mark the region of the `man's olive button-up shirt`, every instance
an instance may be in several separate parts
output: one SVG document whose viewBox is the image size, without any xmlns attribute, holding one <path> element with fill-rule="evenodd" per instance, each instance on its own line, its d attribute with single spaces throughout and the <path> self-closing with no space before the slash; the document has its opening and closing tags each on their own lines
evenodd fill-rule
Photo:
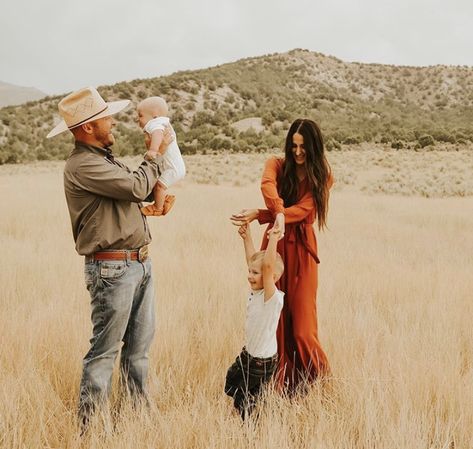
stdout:
<svg viewBox="0 0 473 449">
<path fill-rule="evenodd" d="M 151 193 L 159 175 L 158 166 L 158 158 L 154 161 L 143 161 L 137 170 L 133 171 L 115 159 L 109 149 L 95 147 L 76 141 L 75 147 L 67 160 L 64 171 L 64 188 L 72 225 L 72 229 L 77 251 L 80 255 L 90 255 L 99 250 L 114 249 L 136 249 L 152 241 L 146 218 L 140 210 L 142 200 L 152 200 Z"/>
</svg>

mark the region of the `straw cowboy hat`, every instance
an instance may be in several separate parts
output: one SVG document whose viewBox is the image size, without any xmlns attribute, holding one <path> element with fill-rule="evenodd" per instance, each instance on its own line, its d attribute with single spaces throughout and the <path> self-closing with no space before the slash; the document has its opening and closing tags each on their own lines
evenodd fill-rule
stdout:
<svg viewBox="0 0 473 449">
<path fill-rule="evenodd" d="M 53 137 L 63 132 L 74 128 L 86 123 L 108 116 L 118 113 L 129 105 L 130 100 L 125 100 L 110 102 L 105 102 L 96 89 L 92 87 L 88 87 L 72 93 L 63 98 L 58 105 L 59 114 L 64 119 L 52 129 L 47 136 L 47 138 Z"/>
</svg>

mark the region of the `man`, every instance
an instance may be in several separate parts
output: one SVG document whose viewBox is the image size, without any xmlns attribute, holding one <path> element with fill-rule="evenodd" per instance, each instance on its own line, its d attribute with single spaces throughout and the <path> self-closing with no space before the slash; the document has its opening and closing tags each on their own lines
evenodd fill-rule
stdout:
<svg viewBox="0 0 473 449">
<path fill-rule="evenodd" d="M 90 349 L 84 359 L 79 401 L 79 416 L 84 430 L 97 403 L 107 398 L 110 389 L 113 366 L 122 341 L 121 360 L 121 377 L 130 394 L 136 399 L 143 398 L 146 402 L 146 384 L 149 348 L 154 334 L 155 316 L 151 262 L 147 253 L 147 245 L 152 241 L 146 219 L 140 212 L 140 203 L 149 197 L 159 175 L 158 168 L 160 154 L 148 151 L 138 169 L 133 171 L 115 159 L 110 148 L 115 141 L 112 131 L 114 124 L 113 115 L 128 106 L 129 100 L 106 103 L 96 89 L 89 87 L 72 93 L 61 100 L 57 108 L 63 120 L 46 137 L 52 137 L 69 129 L 74 136 L 75 146 L 66 163 L 64 171 L 64 188 L 77 252 L 85 257 L 85 279 L 91 298 L 93 333 L 90 343 Z M 172 139 L 168 132 L 164 142 L 165 147 Z"/>
</svg>

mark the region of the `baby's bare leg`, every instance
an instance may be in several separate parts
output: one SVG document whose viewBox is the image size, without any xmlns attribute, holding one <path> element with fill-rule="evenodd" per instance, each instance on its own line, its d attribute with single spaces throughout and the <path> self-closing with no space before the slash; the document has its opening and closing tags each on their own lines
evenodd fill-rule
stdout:
<svg viewBox="0 0 473 449">
<path fill-rule="evenodd" d="M 156 208 L 157 209 L 162 212 L 164 204 L 167 188 L 167 187 L 162 184 L 158 181 L 155 186 L 153 191 L 155 203 L 154 204 Z"/>
<path fill-rule="evenodd" d="M 141 212 L 146 216 L 157 216 L 166 215 L 172 207 L 174 203 L 175 199 L 174 195 L 166 195 L 167 187 L 163 184 L 158 181 L 153 189 L 153 195 L 155 202 L 145 207 L 141 208 Z"/>
</svg>

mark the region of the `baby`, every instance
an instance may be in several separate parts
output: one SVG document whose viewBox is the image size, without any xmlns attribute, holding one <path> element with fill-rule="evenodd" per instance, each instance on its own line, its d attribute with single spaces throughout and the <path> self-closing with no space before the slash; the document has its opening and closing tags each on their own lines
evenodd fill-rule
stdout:
<svg viewBox="0 0 473 449">
<path fill-rule="evenodd" d="M 281 257 L 276 250 L 278 240 L 281 236 L 281 229 L 275 226 L 269 231 L 269 241 L 266 251 L 255 251 L 249 224 L 245 224 L 239 227 L 239 233 L 243 240 L 248 268 L 248 280 L 251 290 L 247 303 L 246 332 L 245 346 L 227 372 L 224 392 L 233 398 L 234 406 L 238 411 L 243 420 L 250 415 L 255 406 L 265 384 L 269 382 L 278 365 L 276 331 L 283 304 L 284 294 L 275 285 L 285 268 Z"/>
<path fill-rule="evenodd" d="M 145 138 L 150 152 L 162 154 L 163 158 L 162 162 L 159 166 L 160 175 L 156 184 L 153 190 L 154 203 L 142 208 L 141 211 L 145 216 L 157 216 L 166 215 L 173 206 L 175 199 L 175 195 L 166 195 L 167 189 L 185 176 L 186 171 L 184 162 L 179 148 L 175 138 L 175 134 L 173 130 L 174 140 L 165 148 L 163 154 L 159 149 L 162 141 L 165 128 L 170 125 L 168 114 L 168 107 L 165 100 L 157 96 L 144 99 L 137 105 L 138 120 L 139 124 L 146 134 Z"/>
</svg>

